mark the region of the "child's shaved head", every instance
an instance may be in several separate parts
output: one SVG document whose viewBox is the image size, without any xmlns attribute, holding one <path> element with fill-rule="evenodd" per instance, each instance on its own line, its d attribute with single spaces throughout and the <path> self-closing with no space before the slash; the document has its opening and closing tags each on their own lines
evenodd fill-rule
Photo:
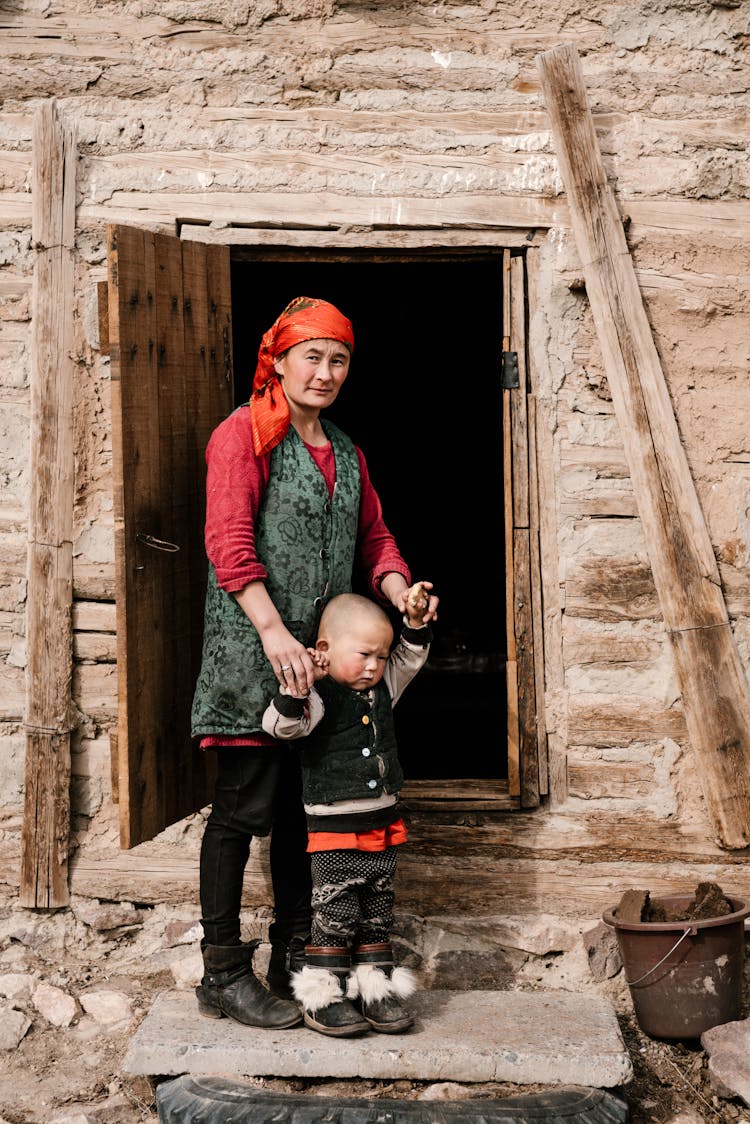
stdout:
<svg viewBox="0 0 750 1124">
<path fill-rule="evenodd" d="M 393 633 L 392 626 L 387 614 L 376 602 L 357 594 L 350 593 L 337 595 L 329 601 L 323 610 L 318 631 L 319 638 L 331 640 L 354 627 L 359 627 L 365 624 L 373 626 L 387 627 Z"/>
</svg>

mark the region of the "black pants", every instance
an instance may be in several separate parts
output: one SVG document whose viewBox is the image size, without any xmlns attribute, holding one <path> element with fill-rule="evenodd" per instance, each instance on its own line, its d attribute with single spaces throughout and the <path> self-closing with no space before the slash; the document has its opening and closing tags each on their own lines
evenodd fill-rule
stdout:
<svg viewBox="0 0 750 1124">
<path fill-rule="evenodd" d="M 240 942 L 240 913 L 244 875 L 253 836 L 266 836 L 271 832 L 270 865 L 275 917 L 269 932 L 270 940 L 288 941 L 292 936 L 309 937 L 311 917 L 311 877 L 309 856 L 306 852 L 307 830 L 301 795 L 301 774 L 297 747 L 283 746 L 218 747 L 218 771 L 212 807 L 203 836 L 200 859 L 200 900 L 205 944 L 230 945 Z"/>
</svg>

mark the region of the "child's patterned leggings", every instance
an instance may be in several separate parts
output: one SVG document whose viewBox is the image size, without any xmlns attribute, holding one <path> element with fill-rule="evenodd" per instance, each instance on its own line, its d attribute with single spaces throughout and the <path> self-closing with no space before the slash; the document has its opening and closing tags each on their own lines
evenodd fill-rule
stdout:
<svg viewBox="0 0 750 1124">
<path fill-rule="evenodd" d="M 390 941 L 393 922 L 394 884 L 397 846 L 390 846 L 383 851 L 369 852 L 350 849 L 315 852 L 311 854 L 313 886 L 312 897 L 313 919 L 310 943 L 315 946 L 342 947 Z"/>
</svg>

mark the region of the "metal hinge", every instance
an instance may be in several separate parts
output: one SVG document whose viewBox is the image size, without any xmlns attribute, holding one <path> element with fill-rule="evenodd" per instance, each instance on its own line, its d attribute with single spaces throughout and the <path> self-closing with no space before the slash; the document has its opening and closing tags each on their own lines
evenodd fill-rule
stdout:
<svg viewBox="0 0 750 1124">
<path fill-rule="evenodd" d="M 502 351 L 501 384 L 503 389 L 519 388 L 518 353 L 511 351 Z"/>
</svg>

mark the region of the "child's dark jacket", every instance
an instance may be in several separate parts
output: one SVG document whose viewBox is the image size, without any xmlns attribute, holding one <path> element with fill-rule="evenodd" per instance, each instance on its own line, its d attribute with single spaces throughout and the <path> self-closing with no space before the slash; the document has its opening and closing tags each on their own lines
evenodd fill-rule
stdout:
<svg viewBox="0 0 750 1124">
<path fill-rule="evenodd" d="M 403 773 L 398 757 L 392 708 L 407 685 L 427 660 L 431 628 L 411 629 L 404 626 L 398 643 L 390 655 L 383 679 L 370 691 L 357 691 L 326 678 L 319 681 L 306 699 L 298 699 L 279 689 L 264 714 L 263 727 L 266 732 L 284 740 L 300 737 L 304 800 L 309 830 L 335 832 L 365 831 L 395 822 L 400 817 L 396 809 L 398 793 L 403 782 Z"/>
</svg>

